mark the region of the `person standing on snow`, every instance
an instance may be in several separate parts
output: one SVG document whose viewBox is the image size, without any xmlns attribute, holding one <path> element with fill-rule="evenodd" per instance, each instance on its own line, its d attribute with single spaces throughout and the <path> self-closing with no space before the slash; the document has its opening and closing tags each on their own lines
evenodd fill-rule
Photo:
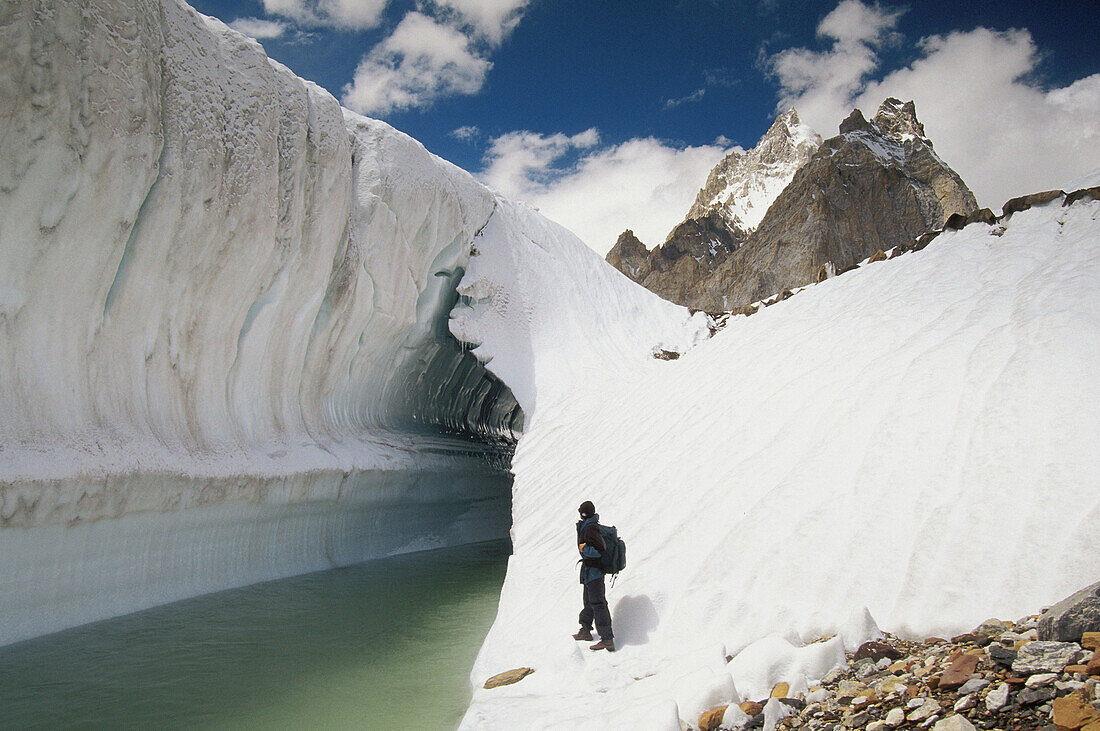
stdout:
<svg viewBox="0 0 1100 731">
<path fill-rule="evenodd" d="M 579 507 L 580 520 L 576 523 L 578 548 L 581 556 L 580 582 L 583 586 L 583 598 L 584 606 L 578 618 L 582 628 L 572 637 L 579 641 L 591 641 L 593 622 L 601 640 L 589 649 L 615 651 L 611 618 L 605 595 L 604 573 L 601 567 L 601 558 L 606 549 L 604 542 L 599 530 L 599 518 L 591 501 L 585 501 Z"/>
</svg>

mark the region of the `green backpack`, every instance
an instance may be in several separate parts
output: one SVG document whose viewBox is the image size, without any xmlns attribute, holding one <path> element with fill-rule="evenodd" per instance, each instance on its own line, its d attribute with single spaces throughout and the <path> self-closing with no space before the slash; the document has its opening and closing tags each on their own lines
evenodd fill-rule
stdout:
<svg viewBox="0 0 1100 731">
<path fill-rule="evenodd" d="M 605 574 L 616 575 L 626 567 L 626 549 L 625 542 L 618 536 L 617 527 L 598 524 L 598 529 L 605 545 L 605 550 L 601 557 L 601 568 Z"/>
</svg>

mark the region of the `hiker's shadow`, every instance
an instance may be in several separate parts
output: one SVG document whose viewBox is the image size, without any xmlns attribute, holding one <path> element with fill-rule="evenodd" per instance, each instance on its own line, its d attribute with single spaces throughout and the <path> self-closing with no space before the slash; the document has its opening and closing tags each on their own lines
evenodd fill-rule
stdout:
<svg viewBox="0 0 1100 731">
<path fill-rule="evenodd" d="M 628 595 L 623 597 L 617 602 L 612 610 L 612 619 L 614 626 L 616 643 L 620 646 L 645 644 L 648 640 L 649 633 L 657 627 L 659 620 L 656 608 L 652 600 L 647 595 Z"/>
</svg>

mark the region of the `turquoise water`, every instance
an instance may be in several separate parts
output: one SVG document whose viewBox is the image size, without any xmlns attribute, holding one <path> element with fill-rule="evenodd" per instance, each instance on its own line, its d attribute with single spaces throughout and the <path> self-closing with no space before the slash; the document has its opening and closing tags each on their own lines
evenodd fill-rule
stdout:
<svg viewBox="0 0 1100 731">
<path fill-rule="evenodd" d="M 470 698 L 469 671 L 495 614 L 510 546 L 505 541 L 404 555 L 203 596 L 45 636 L 0 649 L 0 725 L 4 728 L 389 728 L 444 729 L 457 727 Z"/>
</svg>

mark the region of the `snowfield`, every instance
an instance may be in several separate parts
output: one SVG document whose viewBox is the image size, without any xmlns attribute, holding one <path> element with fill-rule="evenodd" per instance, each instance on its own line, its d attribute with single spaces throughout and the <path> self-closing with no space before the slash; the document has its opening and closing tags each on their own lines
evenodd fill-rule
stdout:
<svg viewBox="0 0 1100 731">
<path fill-rule="evenodd" d="M 486 238 L 461 287 L 501 293 L 472 308 L 486 324 L 500 301 L 523 298 L 527 310 L 504 310 L 512 329 L 495 339 L 494 328 L 470 333 L 465 308 L 456 309 L 457 333 L 483 344 L 473 352 L 519 391 L 537 390 L 538 402 L 514 456 L 513 549 L 498 615 L 471 675 L 476 694 L 463 726 L 468 728 L 599 727 L 679 728 L 678 718 L 694 724 L 702 710 L 731 701 L 766 697 L 776 681 L 803 688 L 844 660 L 843 653 L 882 630 L 913 637 L 957 634 L 992 616 L 1019 617 L 1093 582 L 1100 549 L 1100 455 L 1095 447 L 1100 399 L 1100 202 L 1088 200 L 1063 209 L 1059 202 L 1013 215 L 1002 233 L 982 223 L 942 234 L 922 251 L 861 267 L 748 317 L 734 318 L 724 330 L 674 361 L 608 356 L 600 369 L 541 367 L 621 351 L 617 327 L 568 327 L 577 310 L 610 310 L 630 288 L 625 279 L 563 307 L 556 269 L 524 266 L 526 242 Z M 580 606 L 573 528 L 578 503 L 591 498 L 605 523 L 616 524 L 628 545 L 628 566 L 609 593 L 619 652 L 594 654 L 570 638 Z M 481 690 L 486 677 L 522 665 L 536 672 L 515 686 Z M 517 320 L 535 330 L 533 351 L 523 353 L 512 338 Z M 515 383 L 517 362 L 534 355 L 523 382 Z M 539 338 L 543 322 L 557 323 L 554 337 Z"/>
</svg>

